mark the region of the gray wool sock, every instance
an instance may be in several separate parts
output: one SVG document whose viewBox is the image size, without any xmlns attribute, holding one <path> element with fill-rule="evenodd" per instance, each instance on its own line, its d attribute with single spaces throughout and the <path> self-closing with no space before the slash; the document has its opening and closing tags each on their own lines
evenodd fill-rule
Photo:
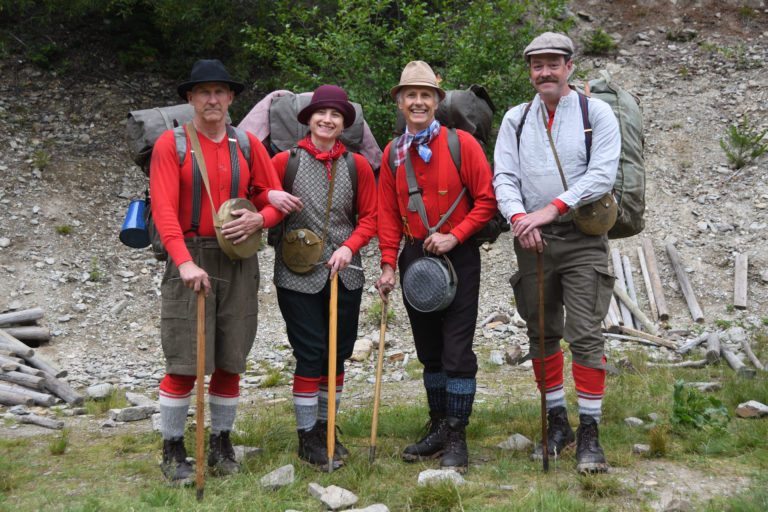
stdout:
<svg viewBox="0 0 768 512">
<path fill-rule="evenodd" d="M 209 395 L 209 401 L 211 424 L 211 433 L 217 435 L 224 431 L 227 432 L 233 429 L 239 397 L 222 397 L 214 395 Z"/>
<path fill-rule="evenodd" d="M 184 436 L 186 421 L 190 403 L 190 398 L 188 395 L 186 398 L 162 399 L 160 401 L 161 435 L 164 440 L 170 440 Z"/>
<path fill-rule="evenodd" d="M 294 403 L 296 422 L 296 426 L 298 430 L 309 430 L 315 425 L 318 415 L 318 404 L 316 401 L 314 404 L 308 405 L 301 405 Z"/>
</svg>

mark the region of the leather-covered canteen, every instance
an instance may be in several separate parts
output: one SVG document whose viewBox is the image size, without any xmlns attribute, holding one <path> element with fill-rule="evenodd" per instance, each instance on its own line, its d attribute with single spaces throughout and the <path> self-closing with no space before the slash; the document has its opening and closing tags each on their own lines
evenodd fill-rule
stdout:
<svg viewBox="0 0 768 512">
<path fill-rule="evenodd" d="M 597 200 L 591 203 L 583 205 L 575 209 L 573 216 L 573 221 L 577 228 L 583 233 L 587 235 L 606 235 L 616 222 L 618 211 L 618 206 L 615 198 L 612 192 L 609 192 Z"/>
<path fill-rule="evenodd" d="M 456 293 L 457 283 L 457 275 L 450 260 L 445 255 L 441 257 L 427 256 L 416 259 L 406 270 L 402 278 L 402 288 L 406 301 L 416 310 L 423 313 L 437 312 L 447 308 L 453 301 Z"/>
<path fill-rule="evenodd" d="M 292 272 L 299 274 L 304 274 L 309 272 L 314 269 L 321 260 L 323 252 L 323 242 L 322 238 L 312 231 L 304 228 L 298 228 L 287 232 L 283 237 L 280 243 L 280 249 L 283 262 Z"/>
<path fill-rule="evenodd" d="M 262 235 L 261 228 L 252 234 L 244 241 L 234 245 L 231 240 L 224 237 L 221 231 L 221 227 L 225 224 L 237 218 L 230 213 L 239 209 L 246 209 L 253 212 L 257 211 L 254 205 L 248 199 L 242 198 L 234 198 L 226 201 L 221 205 L 217 214 L 219 223 L 215 227 L 216 234 L 219 246 L 224 253 L 232 260 L 237 260 L 250 258 L 258 251 Z"/>
</svg>

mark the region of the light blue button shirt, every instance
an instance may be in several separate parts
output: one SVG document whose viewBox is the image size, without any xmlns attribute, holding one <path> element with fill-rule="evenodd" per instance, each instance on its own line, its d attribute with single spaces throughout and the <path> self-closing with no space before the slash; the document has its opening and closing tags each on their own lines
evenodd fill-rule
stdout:
<svg viewBox="0 0 768 512">
<path fill-rule="evenodd" d="M 616 177 L 621 149 L 620 131 L 617 120 L 608 104 L 596 98 L 589 98 L 589 118 L 593 131 L 591 154 L 588 166 L 587 161 L 583 122 L 577 93 L 573 90 L 569 95 L 561 98 L 557 108 L 552 128 L 552 134 L 568 187 L 565 191 L 549 141 L 542 114 L 546 109 L 538 94 L 534 97 L 521 134 L 518 152 L 516 129 L 522 117 L 526 104 L 517 105 L 505 114 L 497 137 L 494 154 L 494 187 L 500 211 L 508 219 L 519 213 L 530 213 L 542 208 L 558 198 L 571 208 L 592 202 L 612 189 Z"/>
</svg>

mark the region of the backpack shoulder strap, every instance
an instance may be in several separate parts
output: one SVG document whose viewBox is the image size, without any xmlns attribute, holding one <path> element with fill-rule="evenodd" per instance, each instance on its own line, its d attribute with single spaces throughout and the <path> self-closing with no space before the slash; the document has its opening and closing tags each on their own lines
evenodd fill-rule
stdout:
<svg viewBox="0 0 768 512">
<path fill-rule="evenodd" d="M 193 166 L 192 172 L 193 182 L 192 207 L 191 220 L 191 231 L 197 233 L 200 223 L 202 188 L 202 177 L 198 168 L 195 159 L 192 160 Z M 187 151 L 187 138 L 184 125 L 180 125 L 173 129 L 177 153 L 180 167 L 184 164 Z"/>
<path fill-rule="evenodd" d="M 584 132 L 586 151 L 586 158 L 588 164 L 591 156 L 592 138 L 592 129 L 589 117 L 588 96 L 577 91 L 582 117 Z"/>
<path fill-rule="evenodd" d="M 457 171 L 460 173 L 462 163 L 461 162 L 461 148 L 459 139 L 455 128 L 447 128 L 447 140 L 450 154 Z"/>
<path fill-rule="evenodd" d="M 519 123 L 516 129 L 517 148 L 519 153 L 520 141 L 523 127 L 525 123 L 526 119 L 531 107 L 532 102 L 528 102 L 524 110 L 523 114 Z"/>
<path fill-rule="evenodd" d="M 246 131 L 233 125 L 229 125 L 233 130 L 239 146 L 242 153 L 249 165 L 252 165 L 251 154 L 251 148 L 250 139 L 248 136 Z"/>
<path fill-rule="evenodd" d="M 350 181 L 353 193 L 353 204 L 356 211 L 357 205 L 358 178 L 357 169 L 354 154 L 349 151 L 344 152 L 344 156 L 349 174 Z"/>
<path fill-rule="evenodd" d="M 389 166 L 393 175 L 396 175 L 397 171 L 397 167 L 395 165 L 395 159 L 396 153 L 394 150 L 398 140 L 400 136 L 393 138 L 389 146 L 389 150 L 388 161 Z"/>
<path fill-rule="evenodd" d="M 283 190 L 289 193 L 292 193 L 292 189 L 299 166 L 299 150 L 298 146 L 295 146 L 289 150 L 289 156 L 283 179 Z"/>
<path fill-rule="evenodd" d="M 187 141 L 185 129 L 183 125 L 173 128 L 173 129 L 177 153 L 180 167 L 183 164 L 186 156 L 187 150 Z"/>
</svg>

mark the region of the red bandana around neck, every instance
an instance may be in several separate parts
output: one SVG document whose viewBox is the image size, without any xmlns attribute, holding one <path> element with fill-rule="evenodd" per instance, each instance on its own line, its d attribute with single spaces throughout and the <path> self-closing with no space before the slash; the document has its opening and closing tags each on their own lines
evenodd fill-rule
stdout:
<svg viewBox="0 0 768 512">
<path fill-rule="evenodd" d="M 322 151 L 314 145 L 311 139 L 311 134 L 309 134 L 296 144 L 307 151 L 318 160 L 322 161 L 326 167 L 328 180 L 332 179 L 330 174 L 332 162 L 334 160 L 341 156 L 346 150 L 345 146 L 340 140 L 336 140 L 332 148 L 328 151 Z"/>
</svg>

